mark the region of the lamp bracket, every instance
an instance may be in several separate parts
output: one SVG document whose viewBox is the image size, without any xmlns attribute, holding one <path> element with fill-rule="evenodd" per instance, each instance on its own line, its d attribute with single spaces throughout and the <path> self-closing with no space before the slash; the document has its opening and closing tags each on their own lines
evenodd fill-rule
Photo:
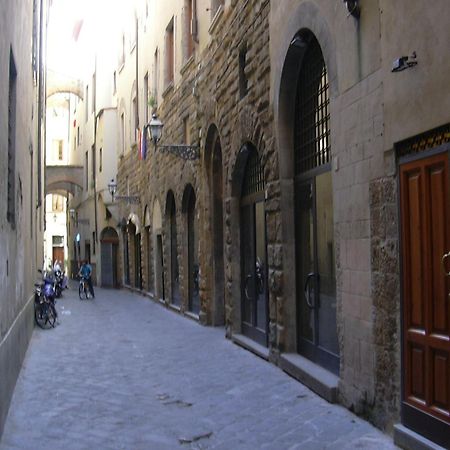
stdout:
<svg viewBox="0 0 450 450">
<path fill-rule="evenodd" d="M 193 146 L 181 144 L 174 144 L 170 145 L 157 145 L 157 147 L 161 153 L 171 153 L 183 159 L 188 160 L 194 160 L 199 159 L 200 155 L 199 148 L 198 146 Z"/>
<path fill-rule="evenodd" d="M 139 204 L 140 202 L 140 197 L 138 196 L 130 196 L 120 195 L 116 195 L 115 194 L 114 199 L 120 201 L 125 201 L 129 203 L 130 204 Z"/>
</svg>

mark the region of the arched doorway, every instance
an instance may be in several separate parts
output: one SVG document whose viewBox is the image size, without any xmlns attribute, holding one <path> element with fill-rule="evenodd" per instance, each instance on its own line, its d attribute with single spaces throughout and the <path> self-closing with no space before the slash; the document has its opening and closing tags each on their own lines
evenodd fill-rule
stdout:
<svg viewBox="0 0 450 450">
<path fill-rule="evenodd" d="M 222 149 L 218 129 L 212 124 L 209 129 L 205 145 L 207 154 L 206 159 L 206 163 L 209 181 L 211 217 L 212 246 L 211 250 L 212 254 L 212 269 L 213 273 L 211 286 L 212 296 L 212 312 L 211 316 L 212 324 L 216 326 L 221 326 L 225 324 L 225 305 L 224 260 L 224 243 L 223 236 L 224 232 L 223 221 L 223 174 Z"/>
<path fill-rule="evenodd" d="M 123 266 L 124 284 L 129 287 L 130 283 L 130 266 L 129 262 L 130 258 L 129 237 L 129 232 L 126 223 L 125 219 L 123 219 L 122 228 L 123 251 Z"/>
<path fill-rule="evenodd" d="M 264 201 L 264 172 L 260 156 L 257 150 L 252 144 L 248 143 L 242 147 L 238 156 L 236 177 L 239 173 L 243 173 L 239 208 L 240 212 L 241 270 L 241 326 L 243 334 L 263 345 L 268 346 L 268 305 L 266 219 Z"/>
<path fill-rule="evenodd" d="M 330 122 L 329 88 L 327 70 L 319 43 L 312 33 L 306 31 L 296 37 L 305 49 L 298 78 L 295 102 L 295 115 L 293 131 L 294 155 L 294 189 L 297 313 L 297 341 L 299 353 L 335 373 L 339 373 L 339 352 L 336 321 L 336 284 L 334 242 L 333 197 L 331 167 Z"/>
<path fill-rule="evenodd" d="M 115 229 L 111 227 L 107 227 L 102 231 L 100 240 L 101 246 L 101 287 L 118 287 L 119 284 L 117 275 L 118 259 L 117 257 L 118 253 L 119 238 Z"/>
<path fill-rule="evenodd" d="M 212 198 L 213 202 L 212 206 L 213 228 L 213 259 L 214 281 L 214 325 L 223 325 L 225 322 L 224 297 L 224 264 L 223 221 L 223 178 L 222 151 L 219 136 L 217 135 L 213 148 L 212 161 Z"/>
<path fill-rule="evenodd" d="M 155 199 L 153 207 L 152 226 L 153 230 L 154 264 L 154 285 L 156 298 L 163 300 L 165 299 L 164 265 L 162 230 L 162 220 L 161 209 L 159 201 Z"/>
<path fill-rule="evenodd" d="M 142 290 L 142 260 L 141 255 L 142 257 L 141 244 L 141 233 L 134 233 L 134 254 L 135 258 L 134 265 L 134 286 L 138 289 Z"/>
<path fill-rule="evenodd" d="M 150 208 L 146 206 L 144 215 L 143 242 L 144 253 L 143 262 L 145 261 L 145 288 L 150 294 L 154 296 L 155 288 L 154 278 L 153 259 L 153 252 L 154 250 L 152 234 L 152 229 L 150 215 Z"/>
<path fill-rule="evenodd" d="M 193 187 L 189 184 L 185 189 L 183 197 L 183 212 L 186 216 L 186 221 L 187 231 L 186 235 L 187 253 L 187 259 L 186 263 L 188 277 L 187 281 L 188 303 L 188 310 L 193 313 L 198 315 L 200 311 L 199 280 L 198 238 L 198 223 L 196 215 L 196 196 Z"/>
<path fill-rule="evenodd" d="M 166 206 L 166 215 L 168 226 L 168 245 L 170 260 L 170 271 L 171 293 L 171 304 L 178 307 L 181 307 L 181 301 L 179 279 L 178 249 L 177 238 L 177 224 L 175 199 L 172 191 L 169 191 L 167 195 Z"/>
</svg>

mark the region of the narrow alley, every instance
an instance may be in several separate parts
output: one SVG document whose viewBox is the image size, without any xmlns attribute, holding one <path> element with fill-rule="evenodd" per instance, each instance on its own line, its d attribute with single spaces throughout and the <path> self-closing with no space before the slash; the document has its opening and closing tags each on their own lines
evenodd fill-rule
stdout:
<svg viewBox="0 0 450 450">
<path fill-rule="evenodd" d="M 124 290 L 114 291 L 97 288 L 95 300 L 79 300 L 74 285 L 57 304 L 61 323 L 54 329 L 47 330 L 35 329 L 16 388 L 0 445 L 0 450 L 79 449 L 239 449 L 396 449 L 389 437 L 340 406 L 329 404 L 276 367 L 225 339 L 223 328 L 203 327 L 142 296 Z"/>
</svg>

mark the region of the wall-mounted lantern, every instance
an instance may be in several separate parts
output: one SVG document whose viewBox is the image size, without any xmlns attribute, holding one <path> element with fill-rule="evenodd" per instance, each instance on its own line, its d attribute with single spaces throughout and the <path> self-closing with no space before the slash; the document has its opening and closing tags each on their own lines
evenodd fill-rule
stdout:
<svg viewBox="0 0 450 450">
<path fill-rule="evenodd" d="M 169 152 L 183 159 L 188 160 L 195 160 L 200 158 L 199 147 L 195 145 L 176 144 L 164 145 L 157 145 L 162 136 L 162 130 L 164 125 L 158 118 L 156 114 L 152 114 L 152 118 L 147 127 L 150 132 L 150 137 L 155 147 L 155 152 L 158 148 L 161 153 Z"/>
<path fill-rule="evenodd" d="M 114 202 L 114 197 L 117 190 L 117 183 L 113 180 L 115 179 L 111 179 L 111 180 L 108 184 L 108 188 L 110 195 L 111 193 L 112 202 Z"/>
<path fill-rule="evenodd" d="M 140 197 L 138 196 L 134 196 L 116 195 L 117 189 L 117 183 L 113 180 L 115 179 L 111 179 L 110 183 L 108 183 L 108 189 L 110 193 L 112 198 L 112 203 L 116 200 L 121 201 L 125 201 L 129 203 L 130 204 L 139 204 L 140 202 Z"/>
</svg>

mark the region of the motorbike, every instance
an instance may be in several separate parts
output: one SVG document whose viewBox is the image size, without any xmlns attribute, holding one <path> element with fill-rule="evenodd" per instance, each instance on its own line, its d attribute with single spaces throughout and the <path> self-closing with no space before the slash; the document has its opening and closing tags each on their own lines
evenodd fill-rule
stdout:
<svg viewBox="0 0 450 450">
<path fill-rule="evenodd" d="M 60 298 L 62 295 L 63 290 L 67 288 L 67 277 L 64 272 L 60 270 L 55 270 L 57 271 L 54 271 L 55 284 L 54 289 L 55 287 L 55 294 L 56 298 Z"/>
<path fill-rule="evenodd" d="M 35 320 L 38 326 L 44 329 L 50 327 L 54 327 L 57 319 L 57 313 L 55 305 L 55 285 L 56 283 L 54 278 L 48 272 L 38 271 L 42 276 L 42 280 L 35 284 L 35 294 L 34 298 L 35 314 Z"/>
</svg>

